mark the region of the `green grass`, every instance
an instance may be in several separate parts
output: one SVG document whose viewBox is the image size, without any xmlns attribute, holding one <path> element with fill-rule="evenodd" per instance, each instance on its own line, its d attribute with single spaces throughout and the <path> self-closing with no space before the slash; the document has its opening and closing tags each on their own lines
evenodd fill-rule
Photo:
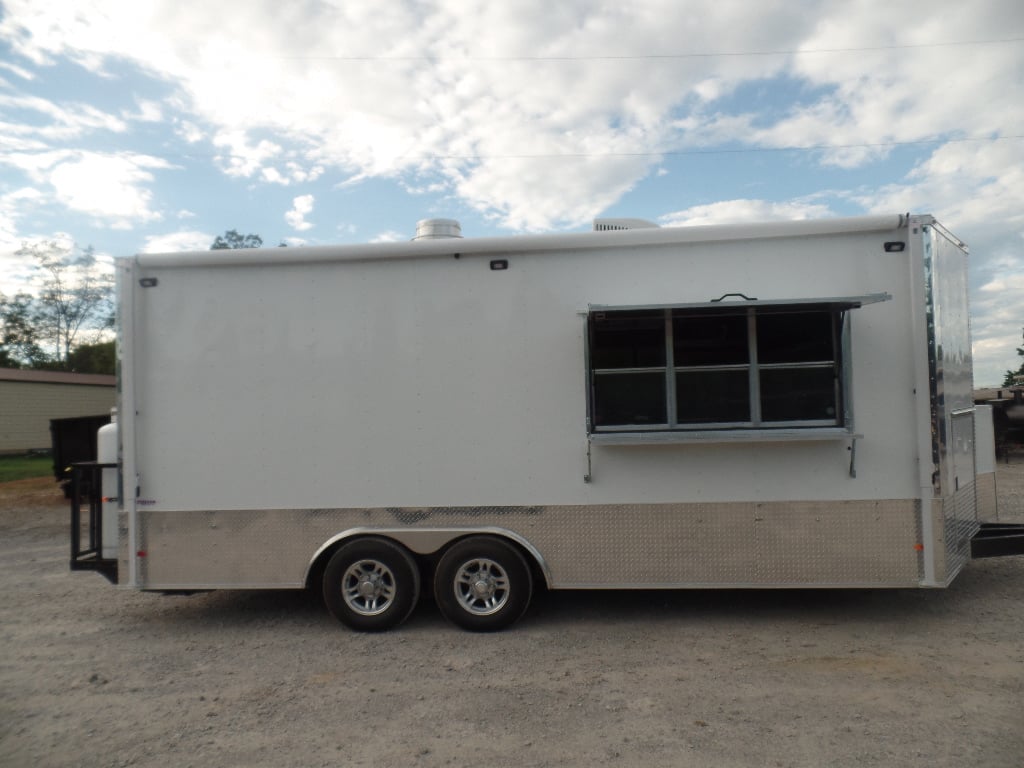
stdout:
<svg viewBox="0 0 1024 768">
<path fill-rule="evenodd" d="M 0 456 L 0 483 L 39 477 L 52 476 L 52 458 L 48 456 Z"/>
</svg>

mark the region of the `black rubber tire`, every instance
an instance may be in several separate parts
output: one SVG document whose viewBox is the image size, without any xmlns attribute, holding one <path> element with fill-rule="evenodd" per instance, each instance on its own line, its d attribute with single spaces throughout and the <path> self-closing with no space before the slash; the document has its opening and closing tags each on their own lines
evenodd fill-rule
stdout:
<svg viewBox="0 0 1024 768">
<path fill-rule="evenodd" d="M 455 542 L 443 555 L 437 565 L 434 580 L 434 596 L 439 609 L 444 617 L 454 625 L 470 631 L 489 632 L 503 629 L 515 623 L 527 610 L 532 595 L 533 583 L 531 571 L 523 555 L 514 545 L 500 538 L 488 536 L 475 536 Z M 482 597 L 473 591 L 473 583 L 478 575 L 493 586 L 494 593 Z"/>
<path fill-rule="evenodd" d="M 409 552 L 398 544 L 384 538 L 368 537 L 352 541 L 339 548 L 329 560 L 323 575 L 323 597 L 329 612 L 342 623 L 358 631 L 376 632 L 388 630 L 400 625 L 407 619 L 417 604 L 420 593 L 420 574 L 417 564 Z M 368 591 L 376 587 L 379 593 L 375 596 L 361 593 L 360 586 L 365 584 Z"/>
</svg>

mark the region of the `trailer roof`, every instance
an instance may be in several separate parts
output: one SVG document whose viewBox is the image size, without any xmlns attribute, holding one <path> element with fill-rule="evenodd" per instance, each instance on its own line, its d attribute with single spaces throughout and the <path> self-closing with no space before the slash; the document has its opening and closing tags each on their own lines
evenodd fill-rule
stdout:
<svg viewBox="0 0 1024 768">
<path fill-rule="evenodd" d="M 449 238 L 403 242 L 275 248 L 209 250 L 174 253 L 137 254 L 134 258 L 141 267 L 158 267 L 219 266 L 286 263 L 293 264 L 340 261 L 423 258 L 457 255 L 503 255 L 529 252 L 604 249 L 640 246 L 755 239 L 895 230 L 907 227 L 909 215 L 893 215 L 704 226 L 652 228 L 612 231 L 477 238 Z"/>
</svg>

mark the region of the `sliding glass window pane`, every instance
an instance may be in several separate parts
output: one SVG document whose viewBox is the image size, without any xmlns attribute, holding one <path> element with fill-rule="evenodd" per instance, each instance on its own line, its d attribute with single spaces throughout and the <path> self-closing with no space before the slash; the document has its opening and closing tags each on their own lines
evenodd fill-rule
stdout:
<svg viewBox="0 0 1024 768">
<path fill-rule="evenodd" d="M 594 386 L 594 427 L 667 424 L 665 372 L 651 373 L 595 374 L 593 378 Z"/>
<path fill-rule="evenodd" d="M 674 362 L 676 366 L 695 366 L 745 364 L 749 362 L 747 319 L 745 314 L 719 315 L 715 314 L 691 315 L 677 314 L 673 319 L 673 338 Z"/>
<path fill-rule="evenodd" d="M 664 366 L 666 357 L 665 336 L 665 313 L 661 310 L 595 312 L 590 317 L 590 343 L 591 365 L 593 369 L 605 369 Z"/>
<path fill-rule="evenodd" d="M 677 421 L 681 424 L 724 423 L 749 422 L 751 418 L 748 370 L 676 372 L 676 397 Z"/>
<path fill-rule="evenodd" d="M 758 362 L 762 364 L 825 361 L 835 360 L 832 312 L 801 312 L 797 313 L 759 313 L 757 317 L 757 338 Z"/>
<path fill-rule="evenodd" d="M 836 384 L 833 368 L 784 369 L 762 370 L 760 374 L 761 408 L 763 422 L 815 420 L 827 420 L 838 424 L 836 393 Z"/>
</svg>

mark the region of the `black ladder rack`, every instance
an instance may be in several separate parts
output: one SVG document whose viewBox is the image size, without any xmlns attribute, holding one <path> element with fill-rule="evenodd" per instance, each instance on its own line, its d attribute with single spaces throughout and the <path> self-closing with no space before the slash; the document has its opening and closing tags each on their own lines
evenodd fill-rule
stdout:
<svg viewBox="0 0 1024 768">
<path fill-rule="evenodd" d="M 117 463 L 80 462 L 72 464 L 71 509 L 71 549 L 70 570 L 75 571 L 86 570 L 97 571 L 113 583 L 117 584 L 118 566 L 116 558 L 103 558 L 103 526 L 102 469 L 117 468 Z M 83 527 L 83 506 L 87 507 L 87 518 Z"/>
</svg>

